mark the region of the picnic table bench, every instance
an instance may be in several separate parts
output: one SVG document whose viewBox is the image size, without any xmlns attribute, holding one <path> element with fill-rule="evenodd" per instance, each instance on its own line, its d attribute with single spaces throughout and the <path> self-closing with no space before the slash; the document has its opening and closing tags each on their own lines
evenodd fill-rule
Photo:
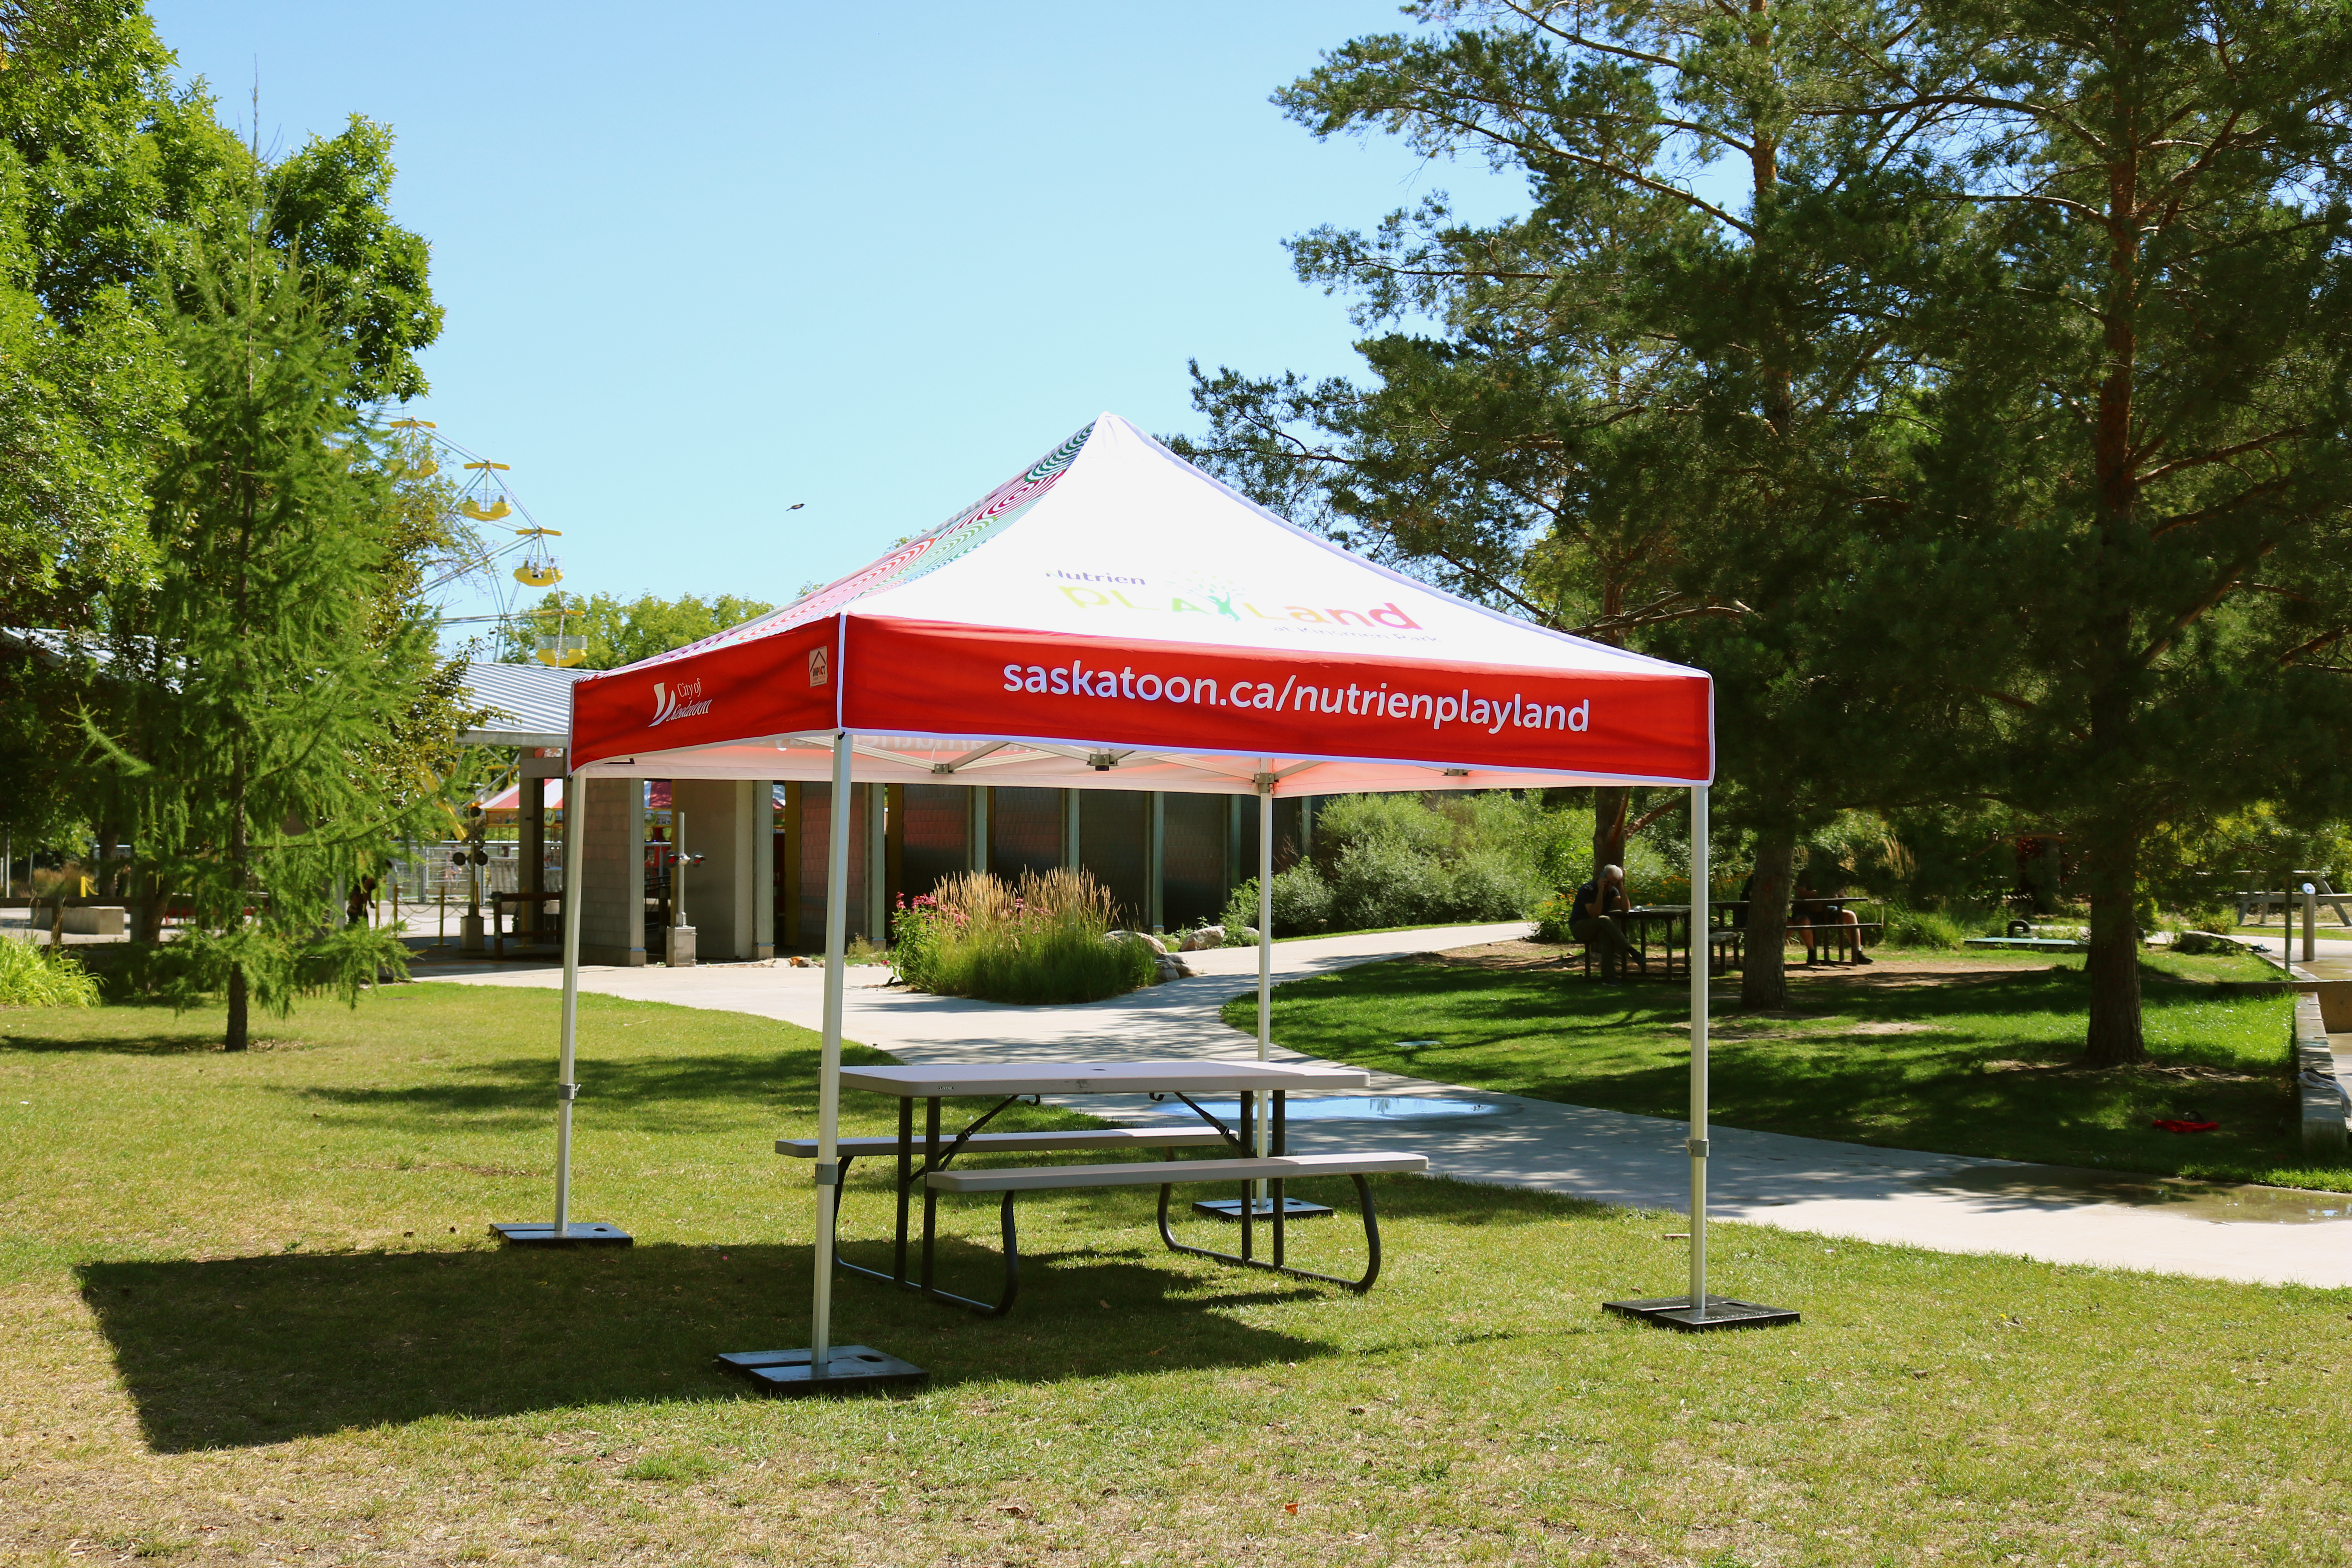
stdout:
<svg viewBox="0 0 2352 1568">
<path fill-rule="evenodd" d="M 1686 905 L 1641 906 L 1619 914 L 1633 930 L 1634 949 L 1627 960 L 1647 975 L 1649 961 L 1649 931 L 1652 925 L 1663 925 L 1663 972 L 1669 980 L 1675 977 L 1676 942 L 1683 948 L 1683 973 L 1687 974 L 1693 943 L 1688 939 L 1689 910 Z M 1710 900 L 1711 924 L 1704 934 L 1711 973 L 1727 973 L 1744 963 L 1746 900 Z M 1784 931 L 1784 943 L 1797 940 L 1801 926 L 1810 922 L 1819 942 L 1835 945 L 1844 932 L 1864 933 L 1884 931 L 1884 921 L 1860 921 L 1854 927 L 1820 920 L 1803 921 L 1792 910 Z M 1595 955 L 1589 944 L 1580 957 L 1584 973 L 1591 975 Z M 1814 901 L 1842 904 L 1870 902 L 1863 899 L 1831 898 Z M 1676 927 L 1683 928 L 1678 940 Z"/>
<path fill-rule="evenodd" d="M 876 1068 L 845 1069 L 843 1086 L 896 1096 L 901 1101 L 898 1136 L 841 1139 L 835 1144 L 836 1226 L 839 1217 L 838 1188 L 856 1158 L 893 1153 L 898 1159 L 894 1265 L 889 1273 L 847 1262 L 834 1247 L 837 1268 L 992 1317 L 1008 1312 L 1018 1296 L 1020 1264 L 1014 1199 L 1023 1192 L 1158 1185 L 1158 1229 L 1168 1248 L 1234 1266 L 1268 1269 L 1360 1292 L 1370 1289 L 1382 1266 L 1377 1216 L 1367 1176 L 1426 1171 L 1425 1155 L 1392 1151 L 1290 1156 L 1286 1151 L 1286 1094 L 1295 1089 L 1362 1089 L 1370 1077 L 1359 1069 L 1247 1061 L 1163 1061 L 1129 1063 L 995 1063 L 968 1068 Z M 1293 1267 L 1287 1258 L 1286 1182 L 1340 1174 L 1353 1180 L 1367 1242 L 1368 1267 L 1353 1279 Z M 936 1205 L 940 1194 L 997 1194 L 1005 1275 L 997 1300 L 984 1301 L 940 1289 L 935 1280 Z M 1203 1125 L 991 1133 L 980 1130 L 1014 1101 L 1052 1093 L 1147 1093 L 1178 1099 Z M 1180 1243 L 1169 1224 L 1173 1187 L 1205 1182 L 1242 1183 L 1240 1251 L 1230 1253 Z M 954 1170 L 947 1168 L 961 1154 L 1180 1149 L 1228 1148 L 1234 1157 Z M 941 1100 L 974 1095 L 1003 1097 L 960 1132 L 942 1137 Z M 1256 1184 L 1267 1189 L 1272 1256 L 1255 1256 Z M 924 1195 L 918 1272 L 909 1279 L 911 1201 L 918 1185 Z M 1248 1146 L 1261 1093 L 1268 1097 L 1268 1153 L 1257 1154 Z M 1194 1097 L 1238 1095 L 1239 1113 L 1229 1127 Z M 793 1158 L 817 1158 L 817 1139 L 778 1139 L 777 1152 Z M 916 1099 L 927 1101 L 924 1135 L 918 1144 L 912 1119 Z"/>
</svg>

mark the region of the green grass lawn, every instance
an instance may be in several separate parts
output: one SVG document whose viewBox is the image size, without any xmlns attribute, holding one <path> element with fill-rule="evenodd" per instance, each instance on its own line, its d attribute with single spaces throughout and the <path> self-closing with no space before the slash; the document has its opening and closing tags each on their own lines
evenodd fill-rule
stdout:
<svg viewBox="0 0 2352 1568">
<path fill-rule="evenodd" d="M 420 984 L 265 1026 L 270 1047 L 231 1058 L 213 1048 L 218 1017 L 133 1007 L 0 1013 L 0 1559 L 32 1563 L 278 1562 L 1029 1564 L 2338 1563 L 2351 1463 L 2340 1442 L 2352 1292 L 2254 1288 L 1873 1246 L 1729 1225 L 1716 1233 L 1723 1283 L 1807 1314 L 1797 1329 L 1685 1339 L 1603 1316 L 1599 1300 L 1676 1288 L 1679 1222 L 1517 1192 L 1409 1178 L 1381 1182 L 1390 1269 L 1364 1299 L 1171 1257 L 1151 1235 L 1150 1191 L 1041 1196 L 1024 1208 L 1033 1261 L 1015 1317 L 990 1323 L 844 1279 L 839 1330 L 933 1369 L 923 1395 L 806 1405 L 766 1400 L 709 1370 L 714 1351 L 804 1344 L 811 1187 L 768 1143 L 813 1122 L 813 1038 L 746 1016 L 583 996 L 578 1213 L 635 1230 L 634 1250 L 503 1254 L 483 1228 L 548 1206 L 554 994 Z M 993 1205 L 950 1205 L 950 1284 L 992 1279 Z M 1345 1268 L 1358 1242 L 1344 1220 L 1295 1230 L 1304 1263 Z M 852 1186 L 853 1234 L 878 1235 L 887 1191 L 869 1178 Z M 878 1106 L 850 1097 L 853 1130 L 884 1131 Z"/>
<path fill-rule="evenodd" d="M 1737 979 L 1717 982 L 1709 1079 L 1714 1117 L 1722 1125 L 1918 1150 L 2352 1192 L 2352 1166 L 2315 1166 L 2304 1157 L 2284 1048 L 2290 1003 L 2282 995 L 2227 995 L 2215 984 L 2275 975 L 2254 958 L 2148 955 L 2143 965 L 2146 1030 L 2155 1063 L 2139 1068 L 2095 1073 L 2079 1065 L 2087 998 L 2079 956 L 2053 963 L 2014 953 L 1881 953 L 1877 968 L 1791 969 L 1791 1012 L 1760 1016 L 1736 1015 Z M 1682 982 L 1605 984 L 1569 968 L 1430 955 L 1342 971 L 1276 988 L 1274 1035 L 1284 1046 L 1355 1065 L 1578 1104 L 1681 1119 L 1687 1108 L 1687 993 Z M 2156 1119 L 2220 1121 L 2218 1131 L 2181 1135 L 2153 1128 Z M 1931 959 L 1958 973 L 1909 975 L 1893 973 L 1904 959 Z M 1254 999 L 1230 1004 L 1226 1021 L 1254 1031 Z"/>
</svg>

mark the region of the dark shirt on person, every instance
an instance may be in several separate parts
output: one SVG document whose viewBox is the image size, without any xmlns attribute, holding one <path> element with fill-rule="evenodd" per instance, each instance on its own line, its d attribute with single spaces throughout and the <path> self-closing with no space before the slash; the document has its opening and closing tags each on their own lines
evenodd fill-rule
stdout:
<svg viewBox="0 0 2352 1568">
<path fill-rule="evenodd" d="M 1584 920 L 1610 911 L 1608 904 L 1604 900 L 1598 879 L 1587 882 L 1577 889 L 1571 903 L 1571 921 Z M 1609 889 L 1617 908 L 1627 908 L 1622 885 L 1614 885 Z"/>
</svg>

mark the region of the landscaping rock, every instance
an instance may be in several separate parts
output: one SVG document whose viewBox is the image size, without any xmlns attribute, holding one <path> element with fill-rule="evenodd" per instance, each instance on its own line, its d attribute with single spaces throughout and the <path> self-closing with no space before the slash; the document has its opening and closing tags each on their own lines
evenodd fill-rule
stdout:
<svg viewBox="0 0 2352 1568">
<path fill-rule="evenodd" d="M 1160 939 L 1148 933 L 1120 930 L 1115 930 L 1104 933 L 1106 942 L 1121 943 L 1130 942 L 1139 942 L 1155 953 L 1163 957 L 1167 955 L 1169 950 Z"/>
<path fill-rule="evenodd" d="M 1158 980 L 1164 983 L 1169 980 L 1193 976 L 1200 973 L 1179 958 L 1171 956 L 1163 956 L 1158 965 Z"/>
<path fill-rule="evenodd" d="M 1195 928 L 1183 933 L 1178 942 L 1177 952 L 1202 951 L 1222 946 L 1224 941 L 1224 929 L 1221 924 Z"/>
</svg>

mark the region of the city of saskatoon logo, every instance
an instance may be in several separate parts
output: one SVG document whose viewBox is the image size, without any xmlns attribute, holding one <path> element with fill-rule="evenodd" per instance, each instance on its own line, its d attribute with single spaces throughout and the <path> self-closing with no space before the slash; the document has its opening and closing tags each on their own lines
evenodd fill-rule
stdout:
<svg viewBox="0 0 2352 1568">
<path fill-rule="evenodd" d="M 671 687 L 656 681 L 653 687 L 655 713 L 647 727 L 655 727 L 675 720 L 705 714 L 711 708 L 711 700 L 701 697 L 703 683 L 698 680 Z"/>
</svg>

